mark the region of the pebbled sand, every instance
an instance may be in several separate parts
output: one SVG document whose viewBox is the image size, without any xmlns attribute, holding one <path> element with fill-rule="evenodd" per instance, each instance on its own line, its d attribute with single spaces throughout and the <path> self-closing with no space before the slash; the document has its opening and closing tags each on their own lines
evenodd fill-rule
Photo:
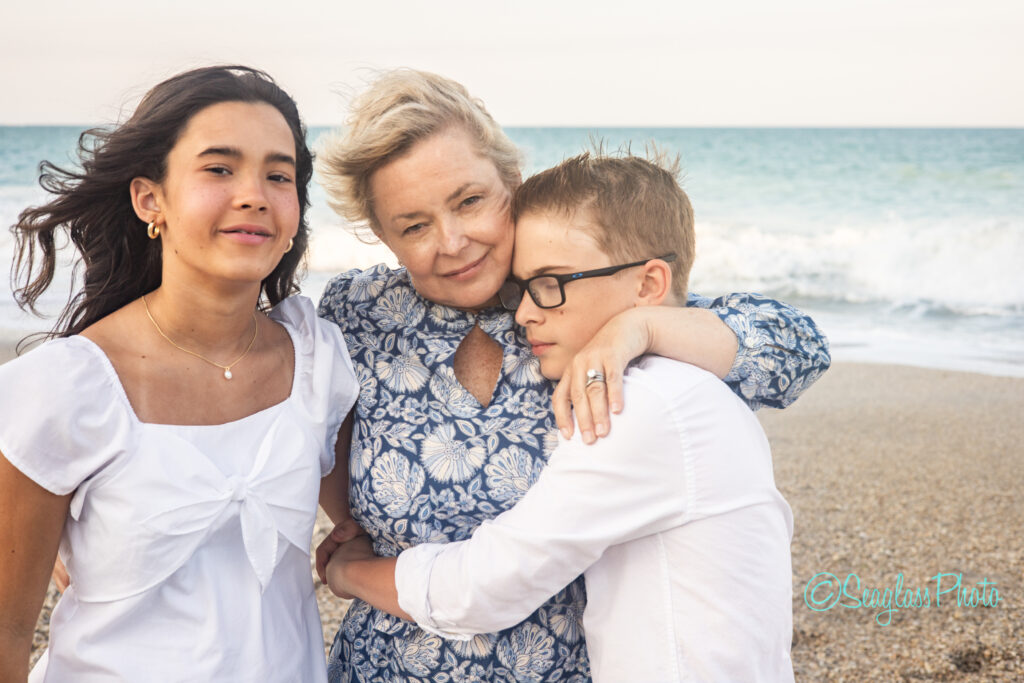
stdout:
<svg viewBox="0 0 1024 683">
<path fill-rule="evenodd" d="M 893 681 L 1024 681 L 1024 557 L 1022 496 L 1024 484 L 1024 380 L 894 366 L 846 364 L 833 368 L 792 407 L 784 411 L 762 412 L 761 419 L 772 445 L 777 484 L 794 509 L 794 660 L 796 680 Z M 931 607 L 895 611 L 888 626 L 879 626 L 874 617 L 881 609 L 836 607 L 815 613 L 804 603 L 804 586 L 816 573 L 828 571 L 843 580 L 850 572 L 858 574 L 863 588 L 893 589 L 898 573 L 904 573 L 904 589 L 930 588 Z M 996 583 L 1001 601 L 995 608 L 956 606 L 955 590 L 942 595 L 941 607 L 935 605 L 935 574 L 962 573 L 962 585 L 972 586 L 983 579 Z"/>
<path fill-rule="evenodd" d="M 794 665 L 797 681 L 1024 681 L 1024 507 L 1024 380 L 885 365 L 841 364 L 834 367 L 794 405 L 784 411 L 762 411 L 759 415 L 772 444 L 777 484 L 793 508 L 795 528 L 793 547 Z M 804 586 L 818 572 L 831 572 L 841 581 L 854 572 L 861 580 L 861 590 L 893 588 L 902 571 L 904 591 L 929 588 L 931 607 L 894 611 L 887 627 L 874 621 L 881 608 L 836 606 L 827 611 L 813 611 L 804 603 Z M 935 574 L 960 574 L 968 589 L 984 579 L 993 582 L 1001 600 L 996 607 L 956 605 L 956 592 L 943 593 L 941 606 L 935 606 Z M 327 648 L 347 606 L 317 583 Z M 49 606 L 40 617 L 34 658 L 45 643 Z M 318 540 L 329 528 L 323 519 L 315 532 Z M 51 605 L 57 596 L 52 588 L 46 604 Z M 823 598 L 829 591 L 823 587 L 816 594 Z M 952 576 L 941 587 L 951 587 Z"/>
</svg>

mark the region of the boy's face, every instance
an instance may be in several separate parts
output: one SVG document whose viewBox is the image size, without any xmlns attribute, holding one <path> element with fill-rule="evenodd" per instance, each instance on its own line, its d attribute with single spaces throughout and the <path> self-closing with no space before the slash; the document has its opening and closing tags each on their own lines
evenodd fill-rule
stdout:
<svg viewBox="0 0 1024 683">
<path fill-rule="evenodd" d="M 542 375 L 550 379 L 559 379 L 572 358 L 611 317 L 634 306 L 641 283 L 642 268 L 630 268 L 611 275 L 564 283 L 565 303 L 556 308 L 546 309 L 539 308 L 528 293 L 524 293 L 516 314 L 516 321 L 525 328 L 534 354 L 539 357 Z M 512 273 L 522 281 L 541 274 L 567 274 L 615 265 L 607 254 L 601 250 L 592 236 L 594 228 L 588 211 L 584 210 L 569 216 L 559 212 L 530 213 L 523 216 L 517 221 Z"/>
</svg>

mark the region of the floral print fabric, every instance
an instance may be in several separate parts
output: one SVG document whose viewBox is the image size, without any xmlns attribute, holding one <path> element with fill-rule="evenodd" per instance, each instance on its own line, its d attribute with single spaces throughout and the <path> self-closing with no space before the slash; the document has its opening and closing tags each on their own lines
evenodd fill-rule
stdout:
<svg viewBox="0 0 1024 683">
<path fill-rule="evenodd" d="M 810 318 L 791 306 L 756 294 L 731 294 L 714 300 L 690 293 L 687 305 L 711 309 L 734 331 L 738 341 L 737 355 L 730 372 L 724 379 L 725 383 L 754 410 L 761 407 L 784 408 L 794 401 L 827 370 L 831 362 L 827 339 Z"/>
</svg>

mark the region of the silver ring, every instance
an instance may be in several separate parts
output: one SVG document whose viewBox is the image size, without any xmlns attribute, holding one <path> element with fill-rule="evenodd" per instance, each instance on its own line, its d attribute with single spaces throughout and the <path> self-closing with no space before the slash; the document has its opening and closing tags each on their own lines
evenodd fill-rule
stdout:
<svg viewBox="0 0 1024 683">
<path fill-rule="evenodd" d="M 586 374 L 587 380 L 585 384 L 585 388 L 589 387 L 591 384 L 600 382 L 603 383 L 606 381 L 605 376 L 601 371 L 593 368 L 587 370 Z"/>
</svg>

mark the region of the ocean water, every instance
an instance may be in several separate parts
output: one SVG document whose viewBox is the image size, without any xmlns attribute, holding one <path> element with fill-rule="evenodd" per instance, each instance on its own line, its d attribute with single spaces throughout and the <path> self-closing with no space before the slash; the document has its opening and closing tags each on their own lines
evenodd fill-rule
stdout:
<svg viewBox="0 0 1024 683">
<path fill-rule="evenodd" d="M 527 176 L 598 143 L 611 150 L 626 146 L 641 153 L 649 143 L 682 158 L 683 184 L 696 210 L 697 257 L 691 278 L 692 290 L 712 296 L 735 291 L 759 292 L 791 303 L 810 313 L 828 335 L 835 360 L 899 363 L 1024 377 L 1024 129 L 635 129 L 511 128 L 509 134 L 525 153 Z M 9 227 L 23 208 L 46 198 L 35 182 L 40 160 L 73 164 L 79 127 L 0 127 L 0 222 Z M 365 245 L 352 238 L 327 206 L 321 187 L 312 191 L 313 241 L 304 293 L 316 298 L 334 272 L 393 259 L 384 247 Z M 44 329 L 52 322 L 19 312 L 6 277 L 0 284 L 0 337 L 8 339 Z M 45 313 L 57 313 L 73 284 L 66 264 L 40 306 Z M 0 232 L 0 268 L 10 271 L 14 243 L 7 230 Z M 327 130 L 312 129 L 312 144 Z"/>
</svg>

